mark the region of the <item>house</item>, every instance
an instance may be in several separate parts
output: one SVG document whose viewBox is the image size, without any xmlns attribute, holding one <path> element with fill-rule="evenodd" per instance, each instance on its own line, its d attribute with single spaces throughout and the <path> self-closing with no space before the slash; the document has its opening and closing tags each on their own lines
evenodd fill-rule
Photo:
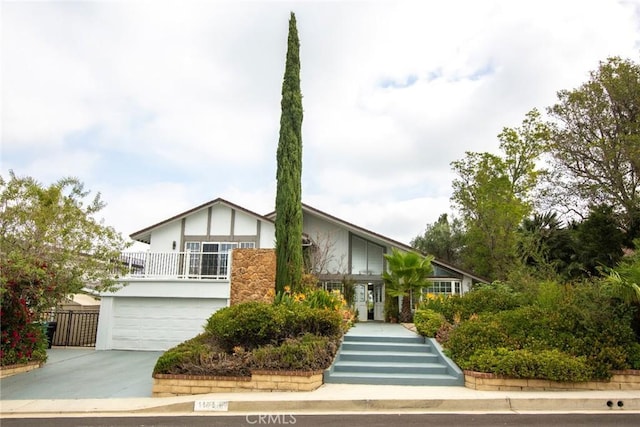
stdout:
<svg viewBox="0 0 640 427">
<path fill-rule="evenodd" d="M 275 247 L 275 212 L 263 216 L 223 199 L 218 198 L 134 233 L 131 239 L 150 245 L 146 252 L 123 254 L 121 261 L 125 263 L 130 273 L 120 281 L 128 283 L 118 291 L 102 294 L 96 349 L 165 350 L 199 333 L 207 318 L 214 312 L 230 303 L 232 265 L 230 255 L 235 248 L 271 249 Z M 303 204 L 303 242 L 311 270 L 319 277 L 321 285 L 328 290 L 341 289 L 345 278 L 355 282 L 355 302 L 361 321 L 384 321 L 384 285 L 381 276 L 385 266 L 384 254 L 395 248 L 405 251 L 413 250 L 411 247 Z M 482 279 L 470 273 L 434 259 L 433 285 L 428 292 L 446 294 L 461 294 L 469 290 L 473 283 Z"/>
</svg>

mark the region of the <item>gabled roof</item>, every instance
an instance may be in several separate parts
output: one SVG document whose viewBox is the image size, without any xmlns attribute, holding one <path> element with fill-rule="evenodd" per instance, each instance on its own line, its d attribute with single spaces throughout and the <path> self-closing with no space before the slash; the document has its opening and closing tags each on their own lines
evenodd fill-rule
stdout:
<svg viewBox="0 0 640 427">
<path fill-rule="evenodd" d="M 149 244 L 152 231 L 174 221 L 180 220 L 194 213 L 215 205 L 221 204 L 236 210 L 241 211 L 260 220 L 267 222 L 272 222 L 272 220 L 254 212 L 221 198 L 216 198 L 216 199 L 209 201 L 184 212 L 178 214 L 165 220 L 131 234 L 130 237 L 133 240 Z"/>
<path fill-rule="evenodd" d="M 428 255 L 410 246 L 387 237 L 380 234 L 348 222 L 315 208 L 306 204 L 302 203 L 303 212 L 309 213 L 319 217 L 327 221 L 348 229 L 350 231 L 374 241 L 379 241 L 387 246 L 394 247 L 403 251 L 409 251 L 421 253 L 423 255 Z M 431 262 L 444 268 L 463 275 L 469 276 L 474 280 L 480 282 L 487 282 L 487 280 L 476 275 L 468 271 L 459 268 L 436 258 Z M 275 220 L 275 210 L 265 215 L 268 219 Z"/>
<path fill-rule="evenodd" d="M 131 234 L 131 239 L 140 242 L 149 244 L 152 231 L 165 225 L 175 221 L 180 220 L 194 213 L 218 204 L 221 204 L 231 208 L 245 213 L 262 221 L 273 223 L 277 212 L 273 211 L 265 215 L 261 215 L 221 198 L 216 198 L 165 220 Z M 346 221 L 303 203 L 302 206 L 303 211 L 335 224 L 363 237 L 373 241 L 377 241 L 387 246 L 394 247 L 400 250 L 418 252 L 415 248 L 354 224 Z M 434 259 L 433 263 L 451 271 L 471 277 L 474 281 L 485 282 L 488 281 L 467 271 L 459 268 L 438 259 Z"/>
</svg>

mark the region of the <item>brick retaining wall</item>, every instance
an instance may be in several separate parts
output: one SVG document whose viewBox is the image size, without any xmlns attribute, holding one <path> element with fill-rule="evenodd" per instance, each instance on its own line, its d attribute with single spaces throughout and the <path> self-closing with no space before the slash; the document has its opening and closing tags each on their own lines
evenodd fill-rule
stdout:
<svg viewBox="0 0 640 427">
<path fill-rule="evenodd" d="M 465 387 L 477 390 L 508 391 L 556 391 L 579 390 L 640 390 L 640 370 L 636 370 L 614 371 L 610 381 L 566 382 L 560 382 L 537 379 L 519 379 L 502 377 L 489 373 L 484 373 L 464 370 Z"/>
<path fill-rule="evenodd" d="M 227 392 L 270 391 L 313 391 L 323 384 L 323 371 L 306 372 L 254 371 L 250 377 L 199 376 L 189 375 L 155 374 L 153 380 L 152 397 L 160 397 Z"/>
<path fill-rule="evenodd" d="M 43 365 L 38 362 L 30 362 L 30 363 L 15 365 L 0 366 L 0 378 L 3 378 L 22 373 L 30 371 L 41 367 Z"/>
</svg>

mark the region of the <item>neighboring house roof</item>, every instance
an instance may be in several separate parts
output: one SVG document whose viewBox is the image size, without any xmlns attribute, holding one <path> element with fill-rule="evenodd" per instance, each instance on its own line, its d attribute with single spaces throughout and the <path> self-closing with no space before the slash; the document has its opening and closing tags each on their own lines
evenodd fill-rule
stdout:
<svg viewBox="0 0 640 427">
<path fill-rule="evenodd" d="M 180 220 L 196 212 L 210 207 L 214 205 L 221 204 L 225 205 L 233 209 L 238 210 L 263 221 L 272 222 L 272 220 L 252 211 L 221 198 L 217 198 L 207 202 L 153 225 L 133 233 L 130 236 L 131 239 L 140 242 L 150 244 L 151 232 L 167 224 L 177 220 Z"/>
</svg>

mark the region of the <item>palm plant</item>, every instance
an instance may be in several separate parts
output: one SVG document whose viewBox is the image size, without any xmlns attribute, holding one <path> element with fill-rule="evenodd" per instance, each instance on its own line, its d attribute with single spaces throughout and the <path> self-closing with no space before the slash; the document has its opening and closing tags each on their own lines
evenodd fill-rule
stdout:
<svg viewBox="0 0 640 427">
<path fill-rule="evenodd" d="M 421 289 L 430 285 L 428 278 L 433 272 L 431 263 L 433 256 L 423 256 L 414 252 L 402 252 L 394 248 L 392 253 L 384 255 L 388 265 L 388 271 L 385 271 L 382 276 L 385 286 L 387 295 L 395 298 L 402 297 L 402 303 L 400 317 L 401 322 L 411 322 L 411 307 L 410 296 L 412 291 Z"/>
<path fill-rule="evenodd" d="M 634 304 L 640 306 L 640 263 L 624 266 L 620 266 L 616 269 L 606 269 L 607 276 L 604 279 L 604 283 L 611 296 L 618 298 L 626 304 Z"/>
<path fill-rule="evenodd" d="M 604 274 L 603 284 L 606 292 L 612 297 L 620 300 L 624 303 L 635 307 L 634 319 L 632 321 L 632 327 L 636 334 L 637 338 L 640 343 L 640 251 L 636 249 L 634 253 L 623 258 L 615 268 L 603 268 L 601 269 Z M 634 239 L 635 248 L 640 248 L 640 239 Z"/>
<path fill-rule="evenodd" d="M 633 253 L 625 257 L 619 262 L 615 268 L 609 268 L 605 267 L 601 269 L 605 275 L 604 280 L 604 284 L 607 290 L 612 296 L 617 298 L 628 304 L 634 304 L 640 308 L 640 250 L 636 249 Z M 636 248 L 640 248 L 640 239 L 635 239 L 633 243 Z"/>
</svg>

